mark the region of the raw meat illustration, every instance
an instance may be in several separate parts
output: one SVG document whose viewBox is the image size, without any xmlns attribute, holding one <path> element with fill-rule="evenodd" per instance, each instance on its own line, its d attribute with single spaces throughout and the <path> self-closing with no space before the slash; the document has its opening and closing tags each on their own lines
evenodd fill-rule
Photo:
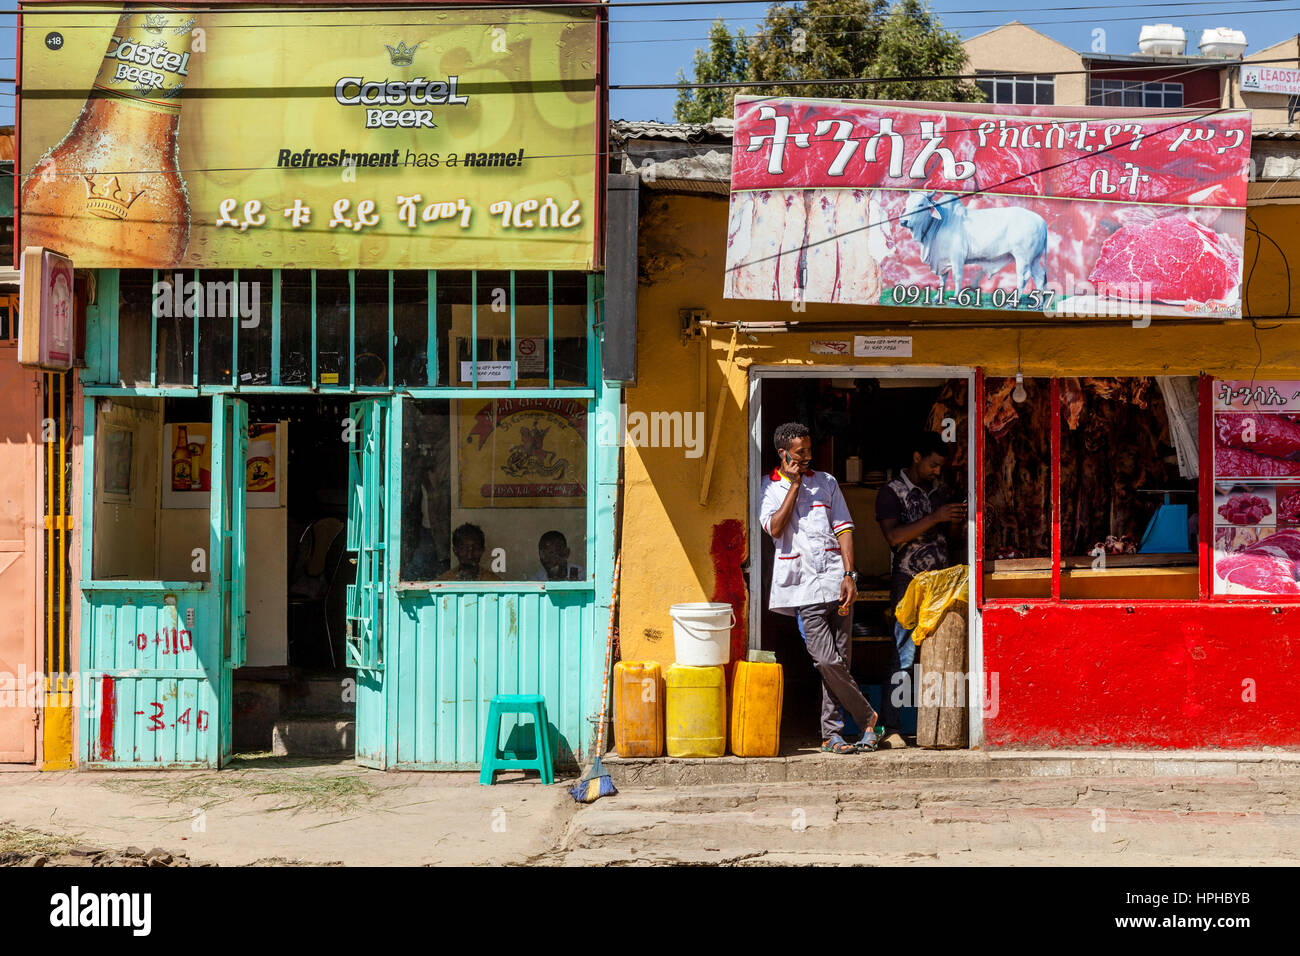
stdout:
<svg viewBox="0 0 1300 956">
<path fill-rule="evenodd" d="M 1218 444 L 1215 449 L 1215 475 L 1221 477 L 1245 478 L 1252 477 L 1285 477 L 1300 476 L 1300 462 L 1279 459 L 1240 449 L 1228 448 Z"/>
<path fill-rule="evenodd" d="M 1252 550 L 1257 544 L 1218 560 L 1216 570 L 1219 577 L 1232 584 L 1255 591 L 1273 594 L 1300 594 L 1300 583 L 1296 582 L 1294 561 L 1270 555 L 1257 553 Z"/>
<path fill-rule="evenodd" d="M 1217 233 L 1181 212 L 1146 221 L 1142 215 L 1134 215 L 1103 243 L 1098 259 L 1089 277 L 1101 293 L 1124 299 L 1140 298 L 1143 283 L 1150 283 L 1152 298 L 1166 302 L 1235 302 L 1239 296 L 1241 258 Z"/>
<path fill-rule="evenodd" d="M 1285 496 L 1279 498 L 1278 505 L 1277 520 L 1279 524 L 1285 524 L 1289 525 L 1300 524 L 1300 488 L 1288 491 Z"/>
<path fill-rule="evenodd" d="M 807 192 L 785 192 L 778 195 L 784 206 L 784 213 L 781 222 L 782 226 L 778 243 L 776 299 L 783 301 L 797 298 L 797 287 L 801 285 L 800 271 L 807 231 Z"/>
<path fill-rule="evenodd" d="M 1257 542 L 1260 538 L 1261 529 L 1253 527 L 1220 527 L 1215 530 L 1214 544 L 1217 551 L 1230 553 L 1242 550 Z"/>
<path fill-rule="evenodd" d="M 1275 458 L 1290 458 L 1300 452 L 1300 426 L 1276 414 L 1262 413 L 1245 414 L 1217 413 L 1215 417 L 1216 436 L 1219 447 L 1235 448 Z"/>
<path fill-rule="evenodd" d="M 1264 517 L 1272 513 L 1272 507 L 1266 499 L 1257 495 L 1246 493 L 1232 495 L 1228 501 L 1218 507 L 1217 511 L 1219 515 L 1232 524 L 1245 525 L 1259 524 Z"/>
<path fill-rule="evenodd" d="M 872 303 L 879 301 L 881 278 L 879 262 L 890 254 L 884 213 L 869 190 L 774 190 L 734 194 L 728 228 L 728 279 L 725 293 L 730 297 L 780 301 L 841 302 Z"/>
<path fill-rule="evenodd" d="M 1297 580 L 1297 564 L 1300 560 L 1300 530 L 1284 530 L 1264 537 L 1241 550 L 1216 559 L 1216 572 L 1218 577 L 1234 585 L 1255 591 L 1273 594 L 1300 594 L 1300 584 Z"/>
<path fill-rule="evenodd" d="M 1262 538 L 1248 549 L 1253 553 L 1260 553 L 1277 557 L 1286 558 L 1293 561 L 1300 561 L 1300 531 L 1292 530 L 1283 530 Z"/>
<path fill-rule="evenodd" d="M 840 288 L 840 268 L 838 242 L 835 238 L 838 207 L 836 194 L 825 191 L 815 193 L 808 207 L 807 224 L 808 246 L 806 254 L 806 277 L 805 300 L 812 302 L 835 302 Z"/>
<path fill-rule="evenodd" d="M 836 196 L 838 235 L 837 246 L 840 288 L 839 297 L 831 301 L 850 302 L 879 302 L 881 279 L 879 264 L 889 256 L 885 217 L 882 207 L 871 191 L 857 190 L 842 190 Z"/>
</svg>

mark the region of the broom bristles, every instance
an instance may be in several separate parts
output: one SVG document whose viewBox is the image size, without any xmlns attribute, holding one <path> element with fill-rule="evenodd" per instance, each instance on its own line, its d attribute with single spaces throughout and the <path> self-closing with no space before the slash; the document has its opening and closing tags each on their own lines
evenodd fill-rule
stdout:
<svg viewBox="0 0 1300 956">
<path fill-rule="evenodd" d="M 598 756 L 588 772 L 579 783 L 572 788 L 570 792 L 575 801 L 582 803 L 591 803 L 602 797 L 614 795 L 618 792 Z"/>
</svg>

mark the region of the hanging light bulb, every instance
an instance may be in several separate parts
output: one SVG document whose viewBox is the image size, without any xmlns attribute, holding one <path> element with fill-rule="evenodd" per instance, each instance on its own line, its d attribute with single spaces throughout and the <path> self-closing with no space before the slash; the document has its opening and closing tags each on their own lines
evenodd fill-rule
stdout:
<svg viewBox="0 0 1300 956">
<path fill-rule="evenodd" d="M 1027 397 L 1027 393 L 1024 387 L 1023 373 L 1017 372 L 1016 377 L 1016 384 L 1011 396 L 1014 402 L 1019 403 L 1023 403 Z"/>
</svg>

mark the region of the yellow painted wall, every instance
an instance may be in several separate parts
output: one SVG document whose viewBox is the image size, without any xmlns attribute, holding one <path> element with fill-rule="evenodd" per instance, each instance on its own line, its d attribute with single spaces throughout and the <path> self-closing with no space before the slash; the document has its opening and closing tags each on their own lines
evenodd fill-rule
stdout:
<svg viewBox="0 0 1300 956">
<path fill-rule="evenodd" d="M 856 333 L 912 335 L 913 358 L 893 361 L 921 365 L 982 366 L 990 375 L 1014 375 L 1019 356 L 1026 376 L 1076 375 L 1207 374 L 1223 377 L 1249 377 L 1257 366 L 1260 377 L 1300 378 L 1300 325 L 1261 318 L 1257 332 L 1247 320 L 1214 325 L 1136 328 L 1016 329 L 1017 316 L 1006 314 L 1006 327 L 934 330 L 906 325 L 970 317 L 974 314 L 870 306 L 808 305 L 804 313 L 793 312 L 789 304 L 722 299 L 728 202 L 723 197 L 644 194 L 640 228 L 641 283 L 638 299 L 638 384 L 624 392 L 629 419 L 638 412 L 698 411 L 707 400 L 706 436 L 712 428 L 730 332 L 714 331 L 704 343 L 682 341 L 680 309 L 704 309 L 714 321 L 828 321 L 844 323 L 844 332 L 759 334 L 755 343 L 742 336 L 724 400 L 724 416 L 707 505 L 698 502 L 706 455 L 688 459 L 682 448 L 626 447 L 620 633 L 623 660 L 673 660 L 670 603 L 710 600 L 716 582 L 710 551 L 715 526 L 728 519 L 748 520 L 748 369 L 755 365 L 868 365 L 867 360 L 809 354 L 809 339 L 850 338 Z M 1288 294 L 1283 259 L 1267 240 L 1256 255 L 1256 238 L 1248 232 L 1245 253 L 1247 306 L 1258 317 L 1287 312 Z M 1284 248 L 1291 263 L 1291 312 L 1300 306 L 1300 211 L 1293 205 L 1251 207 L 1249 221 Z M 720 559 L 742 563 L 747 549 Z M 893 322 L 887 327 L 863 327 L 866 322 Z"/>
</svg>

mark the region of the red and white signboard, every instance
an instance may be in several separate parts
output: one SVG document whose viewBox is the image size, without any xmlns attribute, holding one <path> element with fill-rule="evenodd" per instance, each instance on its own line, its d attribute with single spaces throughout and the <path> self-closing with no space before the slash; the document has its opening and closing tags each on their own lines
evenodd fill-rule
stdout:
<svg viewBox="0 0 1300 956">
<path fill-rule="evenodd" d="M 741 97 L 736 101 L 725 295 L 735 299 L 1036 310 L 1069 314 L 1208 314 L 1239 318 L 1250 137 L 1249 111 L 1166 111 L 1080 107 L 1063 116 L 1049 115 L 1054 108 Z"/>
<path fill-rule="evenodd" d="M 1257 92 L 1300 95 L 1300 69 L 1281 68 L 1269 66 L 1249 66 L 1243 65 L 1240 69 L 1240 87 L 1243 92 Z"/>
<path fill-rule="evenodd" d="M 20 330 L 18 346 L 19 364 L 54 370 L 66 370 L 72 367 L 74 355 L 74 276 L 72 259 L 40 247 L 26 247 L 20 259 Z"/>
<path fill-rule="evenodd" d="M 1218 380 L 1213 383 L 1214 448 L 1213 466 L 1214 586 L 1217 594 L 1300 595 L 1300 382 L 1272 380 Z"/>
</svg>

